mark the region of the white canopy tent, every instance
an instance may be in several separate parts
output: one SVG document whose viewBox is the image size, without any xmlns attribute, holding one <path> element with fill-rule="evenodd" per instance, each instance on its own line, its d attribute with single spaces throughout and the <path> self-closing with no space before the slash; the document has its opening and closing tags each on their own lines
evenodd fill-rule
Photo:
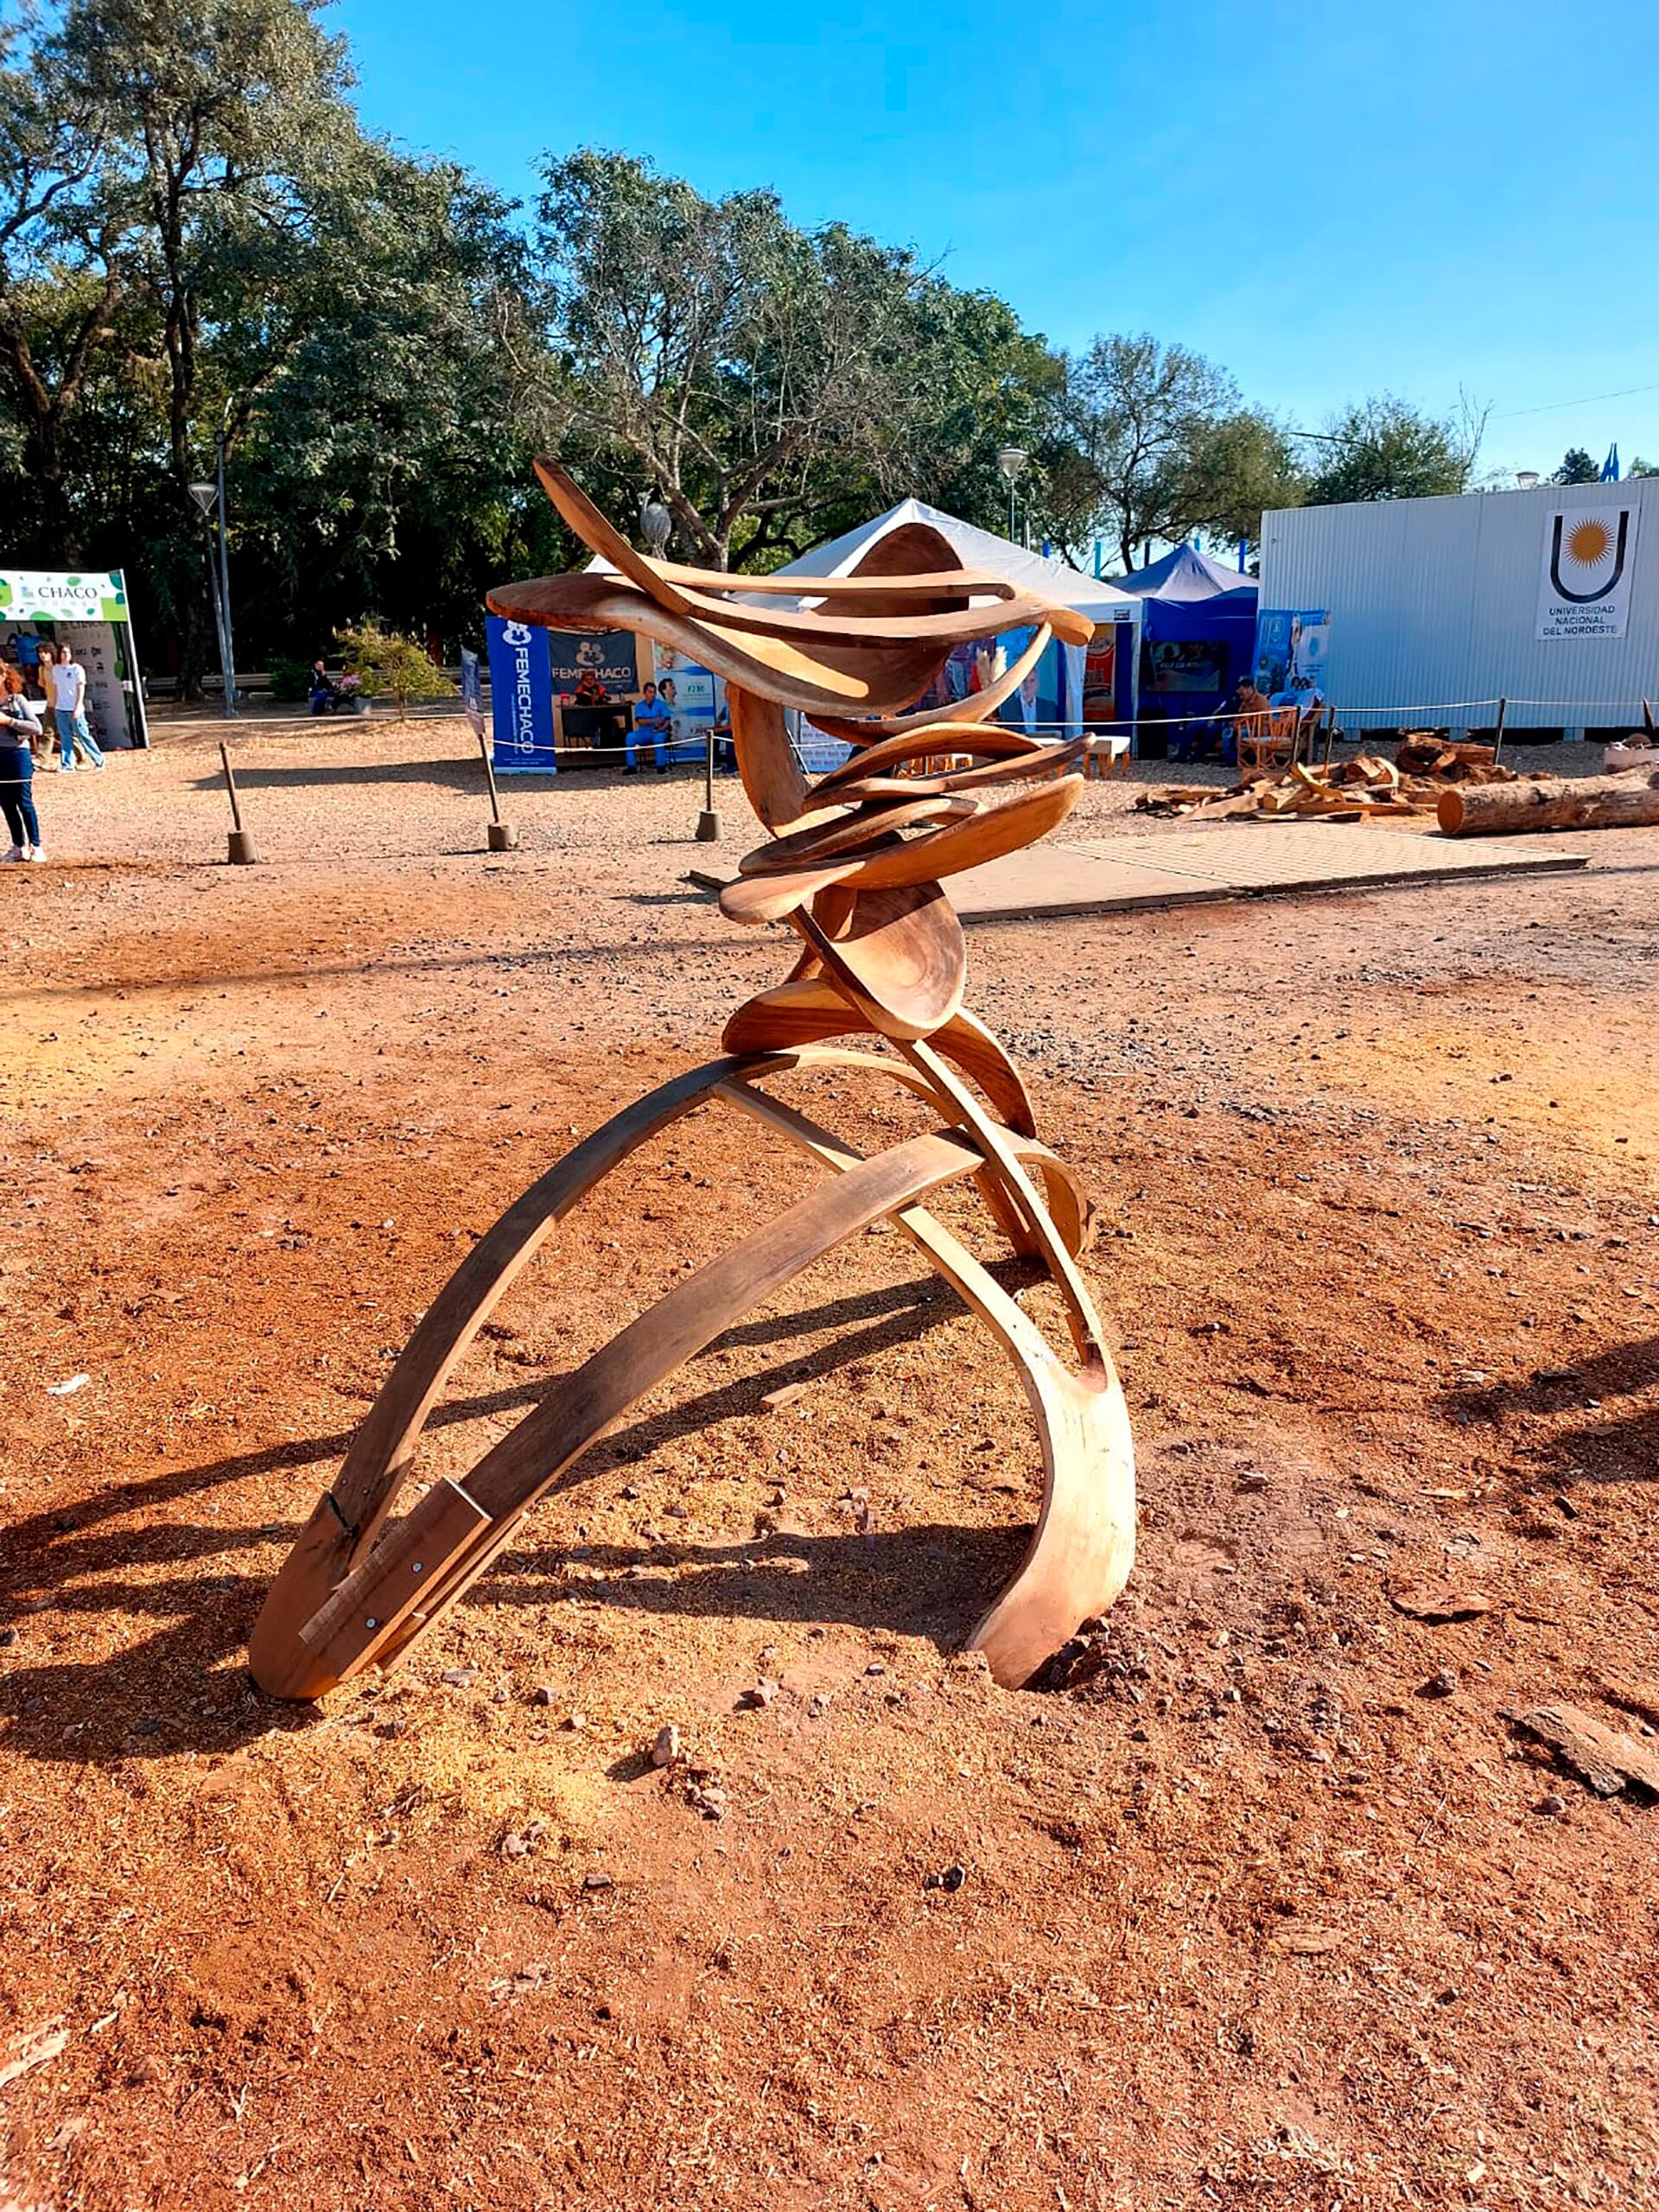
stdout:
<svg viewBox="0 0 1659 2212">
<path fill-rule="evenodd" d="M 1074 608 L 1090 617 L 1098 630 L 1124 627 L 1132 634 L 1121 641 L 1131 685 L 1140 657 L 1135 648 L 1143 610 L 1140 600 L 1109 583 L 1030 550 L 911 497 L 865 524 L 817 548 L 776 572 L 785 577 L 831 577 L 849 574 L 868 549 L 896 529 L 913 522 L 929 524 L 946 538 L 964 566 L 989 572 L 1021 588 Z M 1086 648 L 1055 645 L 1062 672 L 1061 721 L 1073 730 L 1082 725 Z M 1132 693 L 1122 703 L 1129 718 L 1135 710 Z"/>
</svg>

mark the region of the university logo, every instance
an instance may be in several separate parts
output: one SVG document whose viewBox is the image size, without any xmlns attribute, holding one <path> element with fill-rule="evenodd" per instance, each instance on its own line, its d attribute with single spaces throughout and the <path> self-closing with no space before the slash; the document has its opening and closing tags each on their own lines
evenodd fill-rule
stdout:
<svg viewBox="0 0 1659 2212">
<path fill-rule="evenodd" d="M 1553 519 L 1548 568 L 1549 582 L 1564 601 L 1585 606 L 1605 599 L 1616 589 L 1624 576 L 1629 541 L 1630 510 L 1617 511 L 1580 512 L 1574 516 L 1558 512 Z"/>
</svg>

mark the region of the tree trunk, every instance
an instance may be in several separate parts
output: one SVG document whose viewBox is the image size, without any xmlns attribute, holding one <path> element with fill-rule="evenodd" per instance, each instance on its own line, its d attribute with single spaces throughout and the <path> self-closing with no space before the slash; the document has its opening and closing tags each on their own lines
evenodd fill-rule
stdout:
<svg viewBox="0 0 1659 2212">
<path fill-rule="evenodd" d="M 41 503 L 43 554 L 48 561 L 65 569 L 79 565 L 79 554 L 73 538 L 70 505 L 64 476 L 60 423 L 54 412 L 32 426 L 25 451 L 32 450 L 32 474 Z"/>
<path fill-rule="evenodd" d="M 1659 770 L 1641 769 L 1578 779 L 1547 779 L 1507 784 L 1452 786 L 1440 794 L 1437 811 L 1440 831 L 1452 836 L 1506 834 L 1550 829 L 1586 829 L 1659 823 Z"/>
</svg>

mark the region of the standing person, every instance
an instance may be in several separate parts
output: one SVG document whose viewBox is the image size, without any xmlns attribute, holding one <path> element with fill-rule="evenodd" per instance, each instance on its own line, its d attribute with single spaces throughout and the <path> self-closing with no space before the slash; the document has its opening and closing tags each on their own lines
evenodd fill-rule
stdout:
<svg viewBox="0 0 1659 2212">
<path fill-rule="evenodd" d="M 41 641 L 36 679 L 39 688 L 37 709 L 45 740 L 44 748 L 48 756 L 55 746 L 55 717 L 53 698 L 52 672 L 55 664 L 56 648 L 50 640 Z"/>
<path fill-rule="evenodd" d="M 12 838 L 11 849 L 3 856 L 6 861 L 43 861 L 38 819 L 32 799 L 33 741 L 39 734 L 39 723 L 20 683 L 9 670 L 3 692 L 0 696 L 0 809 Z"/>
<path fill-rule="evenodd" d="M 74 658 L 72 646 L 63 645 L 52 671 L 51 689 L 59 741 L 60 772 L 73 772 L 75 750 L 78 746 L 93 769 L 102 771 L 106 762 L 91 732 L 86 712 L 86 680 L 85 668 Z"/>
</svg>

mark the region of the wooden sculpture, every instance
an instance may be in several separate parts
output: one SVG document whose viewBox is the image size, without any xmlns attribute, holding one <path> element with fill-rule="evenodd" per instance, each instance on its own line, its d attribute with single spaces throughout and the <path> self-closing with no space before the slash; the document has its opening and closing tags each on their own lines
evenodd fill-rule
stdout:
<svg viewBox="0 0 1659 2212">
<path fill-rule="evenodd" d="M 787 980 L 749 1000 L 726 1025 L 723 1057 L 676 1077 L 601 1127 L 528 1189 L 480 1240 L 427 1310 L 270 1592 L 251 1640 L 250 1665 L 263 1688 L 286 1698 L 316 1698 L 368 1666 L 393 1664 L 489 1565 L 537 1498 L 653 1386 L 834 1245 L 883 1217 L 899 1228 L 988 1325 L 1017 1366 L 1039 1431 L 1046 1484 L 1039 1523 L 1018 1573 L 970 1635 L 1002 1685 L 1025 1684 L 1085 1618 L 1109 1605 L 1128 1578 L 1134 1547 L 1133 1455 L 1126 1406 L 1078 1262 L 1090 1209 L 1071 1169 L 1039 1141 L 1025 1084 L 1002 1047 L 963 1007 L 965 940 L 940 880 L 1032 842 L 1065 817 L 1080 793 L 1076 744 L 1046 744 L 988 719 L 1035 664 L 1052 635 L 1082 644 L 1088 621 L 959 565 L 947 540 L 926 525 L 908 524 L 878 542 L 851 576 L 799 582 L 690 570 L 636 553 L 556 466 L 537 465 L 560 515 L 612 569 L 505 586 L 488 594 L 496 614 L 556 629 L 636 631 L 681 650 L 726 678 L 738 768 L 769 840 L 747 855 L 720 904 L 734 922 L 789 921 L 804 944 Z M 513 1281 L 571 1206 L 650 1137 L 712 1098 L 751 1117 L 828 1171 L 823 1185 L 677 1286 L 550 1391 L 461 1481 L 439 1480 L 396 1523 L 390 1519 L 429 1414 L 458 1359 Z M 869 1157 L 766 1090 L 769 1077 L 828 1067 L 878 1071 L 923 1098 L 944 1126 Z M 1077 1360 L 1064 1363 L 1030 1317 L 925 1205 L 933 1191 L 972 1177 L 1007 1242 L 1046 1265 L 1064 1301 Z M 944 711 L 904 711 L 935 680 L 953 645 L 1030 625 L 1030 645 L 993 684 Z M 786 736 L 786 708 L 858 748 L 843 766 L 810 783 Z M 976 762 L 956 773 L 910 772 L 941 753 Z M 782 594 L 811 601 L 804 611 L 772 610 L 765 602 Z M 884 1039 L 880 1053 L 830 1039 Z"/>
</svg>

